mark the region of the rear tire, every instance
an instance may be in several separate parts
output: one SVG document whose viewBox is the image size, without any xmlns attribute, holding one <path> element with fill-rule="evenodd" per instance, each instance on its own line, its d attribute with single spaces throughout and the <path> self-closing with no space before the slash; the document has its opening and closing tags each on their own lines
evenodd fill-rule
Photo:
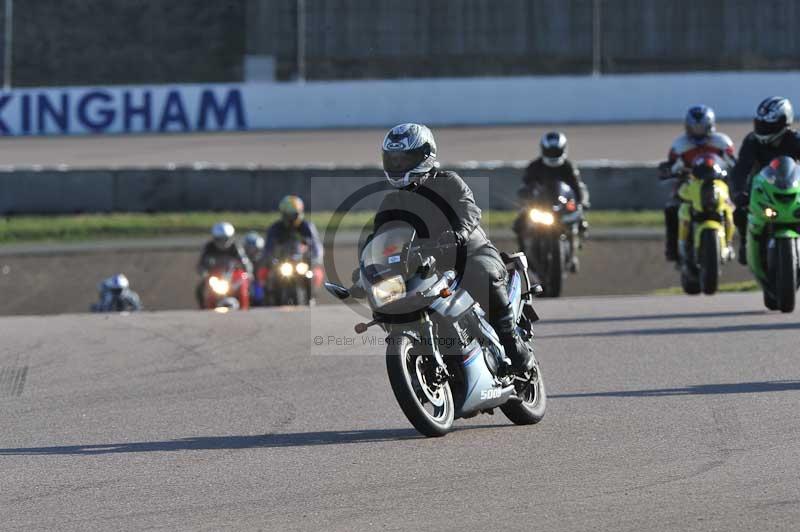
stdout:
<svg viewBox="0 0 800 532">
<path fill-rule="evenodd" d="M 445 435 L 451 430 L 454 418 L 455 406 L 449 383 L 445 382 L 437 388 L 434 399 L 441 404 L 437 408 L 433 408 L 433 412 L 428 412 L 425 408 L 427 393 L 431 393 L 431 389 L 426 383 L 419 380 L 418 359 L 422 356 L 414 353 L 414 345 L 409 337 L 403 336 L 396 336 L 389 339 L 386 354 L 386 365 L 390 383 L 395 397 L 404 414 L 418 432 L 428 437 L 440 437 Z M 428 401 L 429 405 L 434 406 L 433 401 Z"/>
<path fill-rule="evenodd" d="M 683 271 L 681 273 L 681 285 L 685 293 L 689 295 L 697 295 L 701 293 L 701 288 L 699 280 L 691 277 Z"/>
<path fill-rule="evenodd" d="M 779 310 L 779 308 L 776 299 L 765 290 L 763 290 L 763 299 L 765 307 L 770 310 Z"/>
<path fill-rule="evenodd" d="M 699 255 L 699 283 L 703 293 L 709 295 L 715 294 L 718 288 L 720 271 L 720 244 L 718 232 L 714 230 L 705 230 L 701 236 Z"/>
<path fill-rule="evenodd" d="M 529 383 L 525 393 L 528 393 L 528 399 L 521 402 L 506 403 L 500 406 L 501 410 L 508 419 L 517 425 L 529 425 L 538 423 L 543 419 L 546 409 L 546 392 L 541 370 L 538 363 L 533 367 L 536 371 L 536 380 Z"/>
<path fill-rule="evenodd" d="M 797 286 L 797 257 L 795 244 L 795 240 L 791 238 L 781 238 L 776 240 L 777 260 L 776 269 L 775 284 L 778 308 L 781 312 L 786 313 L 794 312 Z"/>
</svg>

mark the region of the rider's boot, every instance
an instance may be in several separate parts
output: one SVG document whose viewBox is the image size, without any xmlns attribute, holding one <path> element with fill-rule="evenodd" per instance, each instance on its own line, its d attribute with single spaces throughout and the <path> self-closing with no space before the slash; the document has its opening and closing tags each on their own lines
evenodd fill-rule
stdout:
<svg viewBox="0 0 800 532">
<path fill-rule="evenodd" d="M 512 366 L 515 370 L 523 372 L 529 370 L 533 367 L 535 360 L 531 351 L 527 345 L 518 334 L 513 311 L 510 305 L 499 313 L 495 326 L 500 342 L 504 349 L 506 355 L 511 360 Z"/>
</svg>

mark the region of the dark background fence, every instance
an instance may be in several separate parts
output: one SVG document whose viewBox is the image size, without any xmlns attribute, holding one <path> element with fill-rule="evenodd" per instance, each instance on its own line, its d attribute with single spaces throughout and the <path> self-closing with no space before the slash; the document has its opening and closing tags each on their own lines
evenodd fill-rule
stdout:
<svg viewBox="0 0 800 532">
<path fill-rule="evenodd" d="M 239 81 L 245 77 L 245 57 L 273 58 L 275 79 L 288 80 L 298 76 L 298 43 L 303 42 L 306 79 L 340 79 L 588 73 L 597 68 L 604 73 L 704 70 L 800 68 L 800 38 L 794 27 L 800 18 L 800 2 L 789 0 L 441 0 L 191 0 L 16 0 L 14 4 L 14 86 L 27 86 Z M 305 5 L 304 30 L 298 35 L 298 5 Z"/>
</svg>

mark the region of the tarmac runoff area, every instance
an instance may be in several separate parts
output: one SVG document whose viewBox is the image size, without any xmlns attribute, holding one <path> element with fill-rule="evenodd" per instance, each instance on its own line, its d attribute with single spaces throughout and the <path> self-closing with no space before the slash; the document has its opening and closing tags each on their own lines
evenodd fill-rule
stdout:
<svg viewBox="0 0 800 532">
<path fill-rule="evenodd" d="M 204 237 L 182 238 L 49 244 L 23 244 L 0 247 L 0 315 L 59 314 L 87 311 L 96 296 L 96 284 L 104 278 L 120 271 L 126 274 L 148 310 L 195 309 L 194 290 L 199 279 L 194 271 Z M 581 271 L 576 275 L 569 275 L 565 283 L 564 296 L 625 295 L 650 293 L 655 290 L 680 285 L 679 274 L 673 264 L 663 261 L 663 243 L 660 230 L 647 229 L 639 231 L 596 231 L 580 253 Z M 357 261 L 356 235 L 341 235 L 333 247 L 333 263 L 340 278 L 347 280 Z M 723 266 L 722 282 L 744 281 L 752 278 L 748 269 L 737 264 Z M 501 250 L 513 251 L 516 245 L 508 230 L 492 235 L 493 240 Z M 329 304 L 334 300 L 324 290 L 318 294 L 320 304 Z"/>
<path fill-rule="evenodd" d="M 341 306 L 324 305 L 311 309 L 261 309 L 246 313 L 160 312 L 126 316 L 68 315 L 53 317 L 8 317 L 0 319 L 0 425 L 0 520 L 3 530 L 269 530 L 517 530 L 578 531 L 795 530 L 800 518 L 796 465 L 800 447 L 800 366 L 797 359 L 797 317 L 765 312 L 758 293 L 699 298 L 667 297 L 582 298 L 538 301 L 537 347 L 549 394 L 547 416 L 538 426 L 514 427 L 499 413 L 456 422 L 456 431 L 442 439 L 423 439 L 411 428 L 395 402 L 386 377 L 382 351 L 357 336 L 351 345 L 312 348 L 313 336 L 347 338 L 359 317 Z"/>
<path fill-rule="evenodd" d="M 122 168 L 161 167 L 169 165 L 188 166 L 269 167 L 292 166 L 373 166 L 380 163 L 379 147 L 386 130 L 370 129 L 346 130 L 246 132 L 242 133 L 145 135 L 133 136 L 9 137 L 0 139 L 0 167 Z M 665 159 L 674 138 L 683 132 L 683 124 L 675 123 L 588 124 L 582 125 L 536 125 L 435 128 L 440 159 L 444 164 L 495 161 L 526 161 L 538 156 L 538 140 L 547 130 L 560 129 L 569 137 L 570 155 L 576 161 L 610 161 L 649 162 Z M 753 126 L 750 122 L 719 123 L 718 130 L 728 134 L 738 146 Z"/>
</svg>

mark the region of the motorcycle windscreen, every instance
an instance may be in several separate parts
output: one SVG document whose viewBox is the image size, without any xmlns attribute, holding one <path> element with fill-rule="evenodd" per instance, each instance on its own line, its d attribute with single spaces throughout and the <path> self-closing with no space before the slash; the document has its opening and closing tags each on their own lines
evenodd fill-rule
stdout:
<svg viewBox="0 0 800 532">
<path fill-rule="evenodd" d="M 407 222 L 388 222 L 381 226 L 362 250 L 361 259 L 362 267 L 369 283 L 373 284 L 382 279 L 398 275 L 406 279 L 408 275 L 407 269 L 409 244 L 415 239 L 416 231 Z"/>
</svg>

